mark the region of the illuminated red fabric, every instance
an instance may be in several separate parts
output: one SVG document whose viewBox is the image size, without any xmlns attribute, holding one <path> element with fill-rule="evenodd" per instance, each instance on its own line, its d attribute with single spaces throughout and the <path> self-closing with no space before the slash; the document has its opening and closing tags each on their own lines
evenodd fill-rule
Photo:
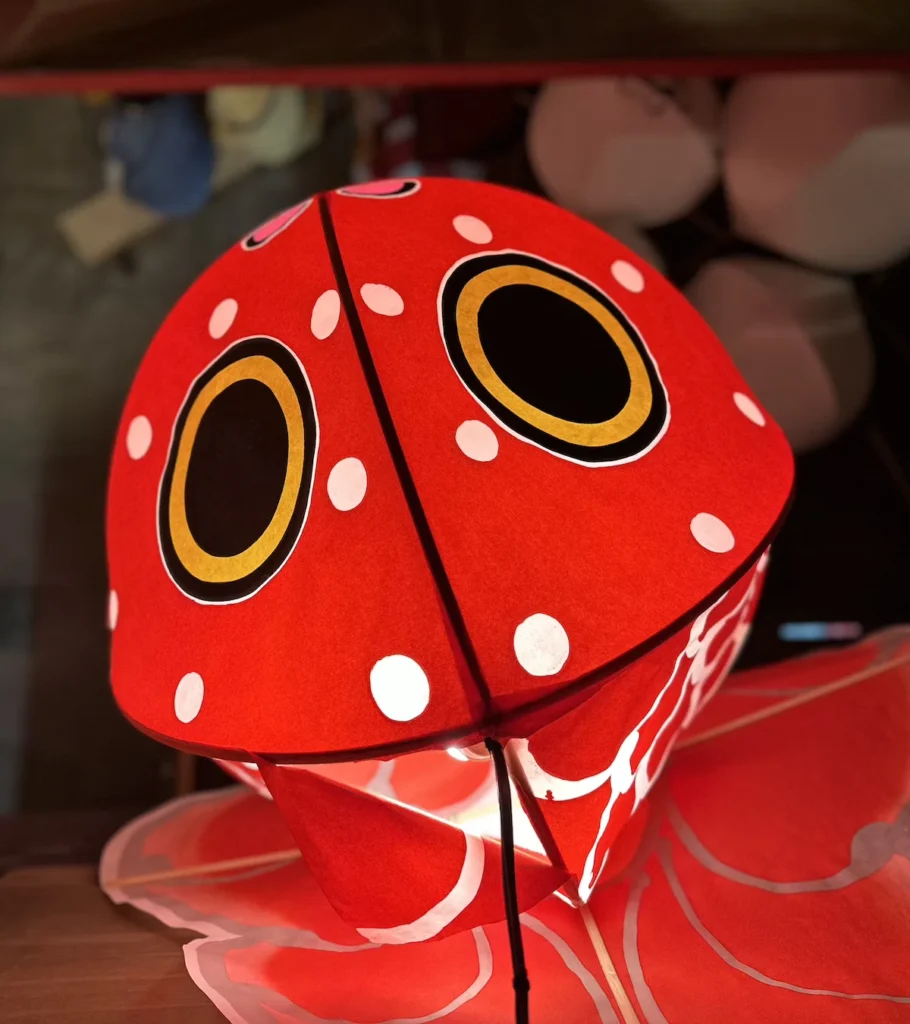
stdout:
<svg viewBox="0 0 910 1024">
<path fill-rule="evenodd" d="M 745 640 L 760 590 L 767 561 L 763 561 L 687 628 L 620 673 L 584 704 L 532 735 L 529 741 L 514 740 L 511 744 L 537 803 L 527 809 L 543 838 L 549 834 L 549 847 L 577 880 L 583 898 L 587 898 L 603 871 L 613 872 L 613 843 L 658 777 L 679 731 L 694 718 L 724 679 Z"/>
<path fill-rule="evenodd" d="M 384 761 L 343 762 L 308 766 L 311 770 L 337 782 L 394 799 L 451 820 L 483 803 L 495 801 L 495 774 L 490 759 L 461 761 L 442 751 L 426 750 Z M 255 763 L 218 761 L 219 765 L 234 778 L 250 786 L 261 795 L 268 796 L 269 792 Z"/>
<path fill-rule="evenodd" d="M 645 846 L 621 880 L 597 887 L 590 908 L 632 1008 L 641 1022 L 726 1024 L 731 1021 L 897 1024 L 910 1020 L 910 991 L 905 962 L 910 923 L 907 831 L 910 749 L 910 629 L 891 629 L 857 646 L 734 676 L 715 700 L 713 727 L 812 687 L 867 674 L 839 691 L 679 751 L 655 792 Z M 173 801 L 130 824 L 111 840 L 102 862 L 100 879 L 115 902 L 131 902 L 172 927 L 193 929 L 202 935 L 184 949 L 192 978 L 234 1024 L 271 1022 L 440 1020 L 460 1024 L 509 1024 L 513 1019 L 510 957 L 504 925 L 485 925 L 436 942 L 374 947 L 338 917 L 301 861 L 203 878 L 118 887 L 116 878 L 288 848 L 294 844 L 275 806 L 249 792 L 225 791 Z M 616 1024 L 623 1019 L 579 912 L 552 896 L 521 916 L 531 986 L 531 1019 L 542 1024 Z M 706 731 L 700 717 L 686 739 Z"/>
<path fill-rule="evenodd" d="M 902 1022 L 910 1020 L 910 984 L 905 955 L 910 934 L 910 890 L 908 886 L 910 818 L 910 630 L 902 626 L 851 647 L 733 676 L 714 703 L 712 728 L 816 686 L 849 679 L 865 668 L 870 677 L 776 716 L 680 751 L 674 758 L 662 795 L 662 824 L 629 882 L 596 891 L 592 905 L 611 949 L 624 951 L 622 975 L 645 1020 L 803 1022 Z M 700 717 L 692 733 L 706 732 L 707 724 Z"/>
<path fill-rule="evenodd" d="M 259 768 L 310 869 L 339 915 L 359 929 L 383 930 L 382 942 L 406 943 L 440 937 L 503 918 L 502 855 L 500 843 L 470 835 L 453 825 L 402 804 L 340 784 L 299 766 L 276 766 L 262 761 Z M 566 875 L 541 858 L 519 849 L 516 853 L 516 881 L 520 910 L 533 906 L 562 885 Z"/>
<path fill-rule="evenodd" d="M 143 730 L 178 747 L 245 762 L 257 753 L 275 760 L 321 761 L 382 756 L 430 745 L 476 742 L 485 735 L 527 736 L 570 706 L 561 698 L 592 688 L 628 663 L 681 630 L 755 562 L 781 518 L 791 488 L 792 462 L 783 435 L 755 404 L 724 350 L 683 298 L 654 270 L 599 230 L 542 200 L 482 183 L 430 180 L 319 197 L 279 217 L 225 254 L 180 300 L 151 345 L 127 402 L 113 457 L 108 514 L 115 697 L 126 715 Z M 648 446 L 609 464 L 580 464 L 518 434 L 469 391 L 451 360 L 439 325 L 447 279 L 486 253 L 494 261 L 528 261 L 549 280 L 570 280 L 573 291 L 624 319 L 655 379 L 646 388 L 656 432 Z M 163 558 L 169 535 L 158 520 L 159 497 L 167 510 L 167 467 L 176 460 L 195 388 L 249 338 L 262 338 L 302 368 L 319 426 L 306 519 L 282 566 L 255 591 L 230 600 L 184 593 Z M 424 709 L 401 721 L 388 718 L 371 695 L 371 671 L 391 654 L 416 661 L 429 683 Z M 549 616 L 566 636 L 566 656 L 553 668 L 529 671 L 516 654 L 517 628 L 532 616 Z M 342 512 L 329 499 L 331 470 L 354 457 L 366 468 L 367 490 L 358 506 Z M 487 462 L 465 455 L 455 436 L 469 420 L 494 437 L 498 454 Z M 707 547 L 692 535 L 698 515 L 718 520 L 733 538 L 730 550 Z M 332 292 L 348 293 L 360 324 L 343 307 L 332 330 Z M 391 428 L 415 490 L 409 494 L 389 438 Z M 556 333 L 545 358 L 558 361 L 570 335 Z M 189 674 L 189 698 L 175 715 L 175 693 Z M 379 415 L 375 386 L 387 405 L 392 427 Z M 373 393 L 363 359 L 376 365 Z M 663 390 L 670 413 L 658 417 Z M 524 655 L 538 655 L 533 635 Z M 333 254 L 325 225 L 338 240 Z"/>
<path fill-rule="evenodd" d="M 373 945 L 337 916 L 302 861 L 255 872 L 239 871 L 219 881 L 160 883 L 120 890 L 106 885 L 114 877 L 159 868 L 165 863 L 184 865 L 284 848 L 294 845 L 274 805 L 250 793 L 222 792 L 171 802 L 130 824 L 110 842 L 101 866 L 102 883 L 115 903 L 133 902 L 172 928 L 190 928 L 203 936 L 184 947 L 190 976 L 234 1024 L 270 1024 L 274 1020 L 310 1024 L 321 1020 L 379 1024 L 387 1021 L 436 1020 L 461 1024 L 513 1024 L 514 1008 L 508 935 L 504 924 L 481 926 L 439 941 L 405 945 Z M 522 915 L 527 964 L 532 977 L 531 1013 L 540 1022 L 613 1021 L 605 983 L 576 911 L 554 898 Z"/>
</svg>

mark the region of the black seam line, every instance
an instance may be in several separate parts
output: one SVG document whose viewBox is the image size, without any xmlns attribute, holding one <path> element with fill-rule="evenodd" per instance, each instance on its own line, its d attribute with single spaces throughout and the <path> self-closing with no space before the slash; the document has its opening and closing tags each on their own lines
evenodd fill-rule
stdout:
<svg viewBox="0 0 910 1024">
<path fill-rule="evenodd" d="M 501 829 L 501 859 L 503 892 L 512 965 L 516 1024 L 529 1024 L 529 995 L 530 987 L 523 944 L 517 888 L 510 777 L 502 745 L 495 739 L 487 738 L 485 744 L 494 764 L 498 798 Z"/>
<path fill-rule="evenodd" d="M 318 201 L 324 234 L 336 282 L 364 375 L 404 497 L 438 593 L 446 610 L 475 686 L 483 704 L 485 718 L 496 714 L 496 707 L 482 671 L 453 589 L 431 530 L 401 444 L 358 313 L 338 242 L 326 197 L 320 194 Z"/>
</svg>

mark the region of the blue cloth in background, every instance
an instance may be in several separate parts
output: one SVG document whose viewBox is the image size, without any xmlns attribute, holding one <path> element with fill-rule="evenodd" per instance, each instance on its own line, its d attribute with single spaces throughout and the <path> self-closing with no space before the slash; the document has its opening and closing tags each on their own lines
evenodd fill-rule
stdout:
<svg viewBox="0 0 910 1024">
<path fill-rule="evenodd" d="M 123 188 L 127 195 L 166 216 L 183 216 L 194 212 L 204 205 L 211 194 L 214 151 L 203 116 L 190 97 L 183 95 L 168 95 L 143 104 L 127 103 L 119 107 L 110 119 L 107 142 L 108 154 L 123 166 Z"/>
</svg>

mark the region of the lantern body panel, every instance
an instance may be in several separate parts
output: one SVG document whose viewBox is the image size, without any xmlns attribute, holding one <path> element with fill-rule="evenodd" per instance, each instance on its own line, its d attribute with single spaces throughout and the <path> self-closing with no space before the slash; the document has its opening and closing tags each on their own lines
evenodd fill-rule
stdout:
<svg viewBox="0 0 910 1024">
<path fill-rule="evenodd" d="M 498 707 L 511 708 L 542 697 L 621 658 L 691 618 L 706 595 L 720 596 L 726 580 L 756 560 L 786 503 L 792 481 L 792 465 L 785 439 L 769 419 L 760 427 L 741 412 L 733 397 L 745 387 L 737 371 L 697 314 L 660 275 L 596 228 L 539 199 L 466 182 L 444 188 L 432 182 L 402 202 L 365 204 L 346 196 L 331 196 L 331 209 L 353 294 L 373 279 L 389 284 L 405 298 L 402 314 L 384 318 L 359 301 L 358 310 L 419 495 L 490 691 Z M 589 283 L 627 322 L 649 352 L 666 394 L 668 419 L 662 430 L 617 456 L 606 451 L 600 464 L 583 462 L 542 430 L 532 436 L 512 419 L 499 422 L 502 406 L 466 384 L 443 341 L 447 277 L 486 259 L 499 263 L 500 291 L 533 290 L 518 261 L 533 256 L 538 289 L 558 285 L 542 275 L 567 270 L 580 284 Z M 535 613 L 552 617 L 567 631 L 568 657 L 553 675 L 532 675 L 516 659 L 515 634 L 520 624 Z M 495 433 L 498 454 L 488 462 L 466 457 L 456 440 L 460 425 L 479 419 Z M 691 521 L 702 512 L 719 519 L 731 529 L 735 545 L 727 552 L 708 551 L 692 537 Z M 528 361 L 548 359 L 547 372 L 558 377 L 569 342 L 563 333 L 575 323 L 554 313 L 549 352 L 529 347 Z M 493 237 L 482 245 L 465 238 L 452 226 L 465 214 L 482 221 Z M 643 290 L 631 291 L 616 278 L 618 262 L 631 266 Z M 501 352 L 499 369 L 520 373 Z M 579 298 L 567 291 L 566 308 Z M 521 334 L 513 342 L 521 359 Z"/>
<path fill-rule="evenodd" d="M 434 589 L 343 316 L 329 337 L 317 339 L 311 328 L 312 308 L 334 282 L 316 206 L 312 204 L 264 244 L 250 251 L 237 244 L 177 304 L 148 351 L 128 400 L 114 449 L 108 508 L 109 570 L 119 607 L 112 648 L 113 691 L 124 714 L 146 731 L 191 749 L 249 761 L 249 752 L 318 753 L 396 742 L 460 725 L 469 727 L 472 715 Z M 310 384 L 319 436 L 307 516 L 284 564 L 249 596 L 186 594 L 171 577 L 162 554 L 160 537 L 172 524 L 159 521 L 160 492 L 175 423 L 196 379 L 243 338 L 273 337 L 299 360 Z M 432 699 L 415 724 L 392 720 L 381 713 L 370 693 L 370 671 L 380 658 L 396 654 L 414 657 L 432 682 Z M 327 485 L 334 465 L 354 456 L 367 468 L 367 491 L 358 507 L 342 512 L 331 502 Z M 197 510 L 197 519 L 239 516 L 245 499 L 243 478 L 234 487 L 230 461 L 209 481 L 213 507 Z M 176 713 L 175 697 L 182 679 L 192 672 L 201 677 L 204 693 L 196 718 L 183 722 Z M 210 336 L 212 312 L 230 297 L 239 305 L 229 330 L 220 339 Z M 152 426 L 151 444 L 139 459 L 130 455 L 130 425 L 143 416 Z M 237 423 L 240 445 L 255 424 L 250 416 Z M 222 453 L 203 452 L 199 474 Z M 194 468 L 191 460 L 186 488 L 189 503 Z"/>
</svg>

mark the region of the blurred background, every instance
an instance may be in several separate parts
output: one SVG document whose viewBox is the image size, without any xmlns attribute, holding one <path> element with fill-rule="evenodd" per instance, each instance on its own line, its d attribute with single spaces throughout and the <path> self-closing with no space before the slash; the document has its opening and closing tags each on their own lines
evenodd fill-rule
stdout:
<svg viewBox="0 0 910 1024">
<path fill-rule="evenodd" d="M 120 821 L 180 790 L 222 781 L 214 765 L 192 762 L 142 736 L 119 716 L 108 690 L 103 512 L 108 461 L 121 405 L 146 346 L 172 304 L 210 262 L 272 214 L 317 191 L 371 178 L 448 175 L 490 180 L 545 195 L 617 236 L 681 287 L 714 328 L 765 407 L 780 421 L 799 455 L 795 505 L 774 550 L 766 594 L 741 665 L 762 664 L 910 619 L 910 52 L 910 13 L 890 0 L 811 0 L 798 8 L 745 2 L 631 4 L 620 10 L 598 3 L 292 3 L 195 0 L 6 0 L 0 14 L 0 868 L 23 860 L 71 860 L 96 850 Z"/>
</svg>

